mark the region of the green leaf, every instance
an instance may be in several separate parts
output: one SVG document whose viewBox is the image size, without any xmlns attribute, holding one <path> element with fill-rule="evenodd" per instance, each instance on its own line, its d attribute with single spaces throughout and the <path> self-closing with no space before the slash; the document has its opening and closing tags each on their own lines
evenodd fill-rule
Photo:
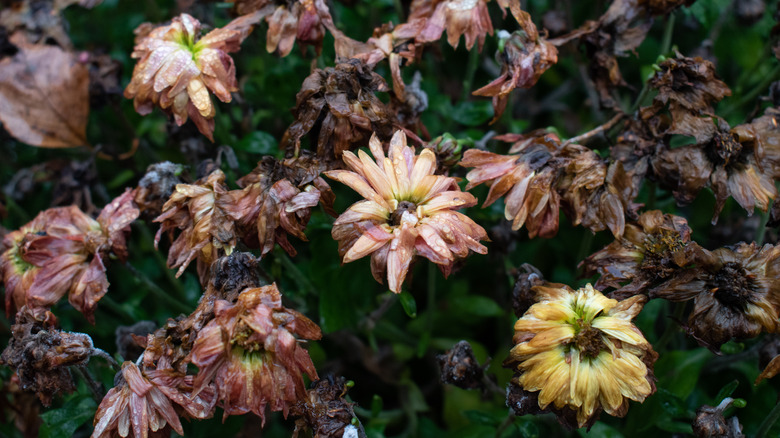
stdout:
<svg viewBox="0 0 780 438">
<path fill-rule="evenodd" d="M 75 431 L 82 425 L 93 418 L 97 407 L 95 401 L 88 396 L 84 396 L 77 404 L 75 398 L 65 403 L 62 408 L 50 410 L 40 415 L 42 423 L 39 433 L 40 438 L 68 438 L 74 435 Z"/>
<path fill-rule="evenodd" d="M 417 308 L 416 301 L 412 294 L 404 290 L 399 296 L 401 304 L 405 312 L 409 317 L 414 318 L 417 316 Z"/>
<path fill-rule="evenodd" d="M 674 351 L 668 352 L 661 356 L 656 365 L 656 370 L 659 370 L 659 387 L 668 388 L 671 393 L 684 400 L 691 394 L 696 385 L 702 368 L 706 362 L 712 355 L 707 349 L 700 348 L 695 350 L 679 351 Z"/>
<path fill-rule="evenodd" d="M 477 126 L 485 123 L 493 117 L 493 111 L 491 101 L 484 100 L 486 101 L 468 101 L 460 103 L 452 109 L 451 117 L 459 123 L 468 126 Z"/>
<path fill-rule="evenodd" d="M 270 134 L 262 131 L 254 131 L 238 141 L 235 145 L 235 149 L 252 153 L 264 155 L 274 154 L 278 148 L 277 140 Z"/>
<path fill-rule="evenodd" d="M 451 303 L 453 307 L 457 312 L 462 312 L 471 315 L 483 317 L 490 317 L 502 315 L 505 311 L 493 300 L 484 296 L 470 295 L 471 296 L 466 296 L 454 298 Z"/>
<path fill-rule="evenodd" d="M 718 393 L 714 401 L 715 405 L 719 404 L 723 399 L 732 395 L 734 391 L 739 385 L 739 381 L 735 379 L 729 383 L 724 386 Z"/>
</svg>

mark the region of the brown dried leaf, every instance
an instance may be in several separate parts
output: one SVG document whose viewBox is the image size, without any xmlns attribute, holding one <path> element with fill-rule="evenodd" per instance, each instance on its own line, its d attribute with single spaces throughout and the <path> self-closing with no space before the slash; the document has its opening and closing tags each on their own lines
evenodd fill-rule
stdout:
<svg viewBox="0 0 780 438">
<path fill-rule="evenodd" d="M 26 45 L 13 57 L 0 60 L 0 121 L 8 132 L 19 140 L 34 146 L 53 148 L 82 146 L 86 144 L 86 128 L 89 110 L 89 76 L 87 67 L 79 63 L 74 55 L 54 46 L 38 45 Z"/>
</svg>

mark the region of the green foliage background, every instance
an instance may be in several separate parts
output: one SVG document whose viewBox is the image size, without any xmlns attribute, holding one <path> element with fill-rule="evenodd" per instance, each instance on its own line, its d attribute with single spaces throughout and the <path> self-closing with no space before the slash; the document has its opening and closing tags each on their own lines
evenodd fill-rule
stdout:
<svg viewBox="0 0 780 438">
<path fill-rule="evenodd" d="M 367 258 L 341 267 L 330 229 L 333 219 L 316 210 L 306 231 L 310 242 L 292 242 L 300 254 L 292 260 L 278 249 L 262 261 L 262 269 L 279 283 L 287 304 L 319 322 L 326 336 L 308 347 L 321 376 L 332 371 L 356 382 L 350 394 L 369 436 L 528 437 L 573 436 L 652 437 L 691 433 L 693 415 L 701 404 L 715 405 L 727 394 L 744 399 L 747 407 L 728 411 L 739 416 L 747 435 L 752 437 L 776 402 L 778 382 L 752 385 L 760 370 L 750 342 L 726 344 L 722 357 L 712 354 L 684 335 L 670 317 L 680 310 L 659 300 L 648 303 L 636 322 L 661 355 L 655 367 L 659 390 L 642 405 L 633 403 L 626 419 L 603 416 L 591 431 L 564 432 L 552 416 L 522 417 L 511 415 L 501 394 L 482 394 L 440 384 L 435 357 L 462 339 L 468 340 L 502 389 L 512 374 L 501 366 L 511 346 L 512 328 L 511 293 L 517 267 L 526 262 L 536 265 L 548 280 L 576 286 L 585 284 L 576 267 L 583 258 L 613 240 L 607 231 L 593 236 L 588 230 L 572 227 L 564 216 L 556 238 L 529 240 L 525 231 L 512 233 L 502 223 L 503 203 L 485 209 L 473 208 L 466 212 L 480 224 L 505 236 L 490 243 L 488 256 L 473 255 L 447 280 L 427 261 L 415 265 L 406 293 L 398 298 L 372 279 Z M 310 49 L 281 58 L 265 52 L 265 25 L 258 27 L 235 56 L 242 93 L 232 104 L 218 104 L 214 145 L 203 143 L 197 151 L 182 152 L 180 138 L 193 132 L 193 127 L 175 128 L 159 110 L 144 118 L 135 113 L 131 101 L 120 98 L 90 114 L 89 141 L 107 151 L 128 151 L 133 137 L 141 140 L 137 154 L 122 162 L 96 161 L 98 185 L 91 188 L 96 205 L 101 206 L 127 186 L 135 185 L 148 165 L 165 159 L 195 167 L 200 159 L 215 157 L 218 146 L 231 146 L 238 158 L 237 169 L 222 163 L 230 184 L 253 168 L 263 154 L 281 155 L 276 145 L 292 118 L 295 95 L 311 67 L 333 65 L 332 37 L 327 35 L 320 58 Z M 498 39 L 489 36 L 483 52 L 472 59 L 462 44 L 456 51 L 443 42 L 426 50 L 421 62 L 403 70 L 406 81 L 419 69 L 430 104 L 422 119 L 433 136 L 448 132 L 459 138 L 481 139 L 490 130 L 500 134 L 552 126 L 564 139 L 586 131 L 610 119 L 589 96 L 585 56 L 573 43 L 563 48 L 555 64 L 532 90 L 515 90 L 503 118 L 493 126 L 490 99 L 470 97 L 468 93 L 495 78 L 498 66 L 493 57 Z M 780 78 L 780 65 L 771 52 L 770 34 L 776 2 L 769 1 L 763 19 L 747 27 L 736 18 L 731 0 L 701 0 L 657 21 L 636 54 L 620 59 L 620 68 L 631 87 L 620 90 L 620 105 L 630 109 L 661 54 L 664 35 L 670 31 L 672 46 L 687 56 L 711 38 L 711 51 L 719 76 L 731 87 L 733 95 L 721 102 L 716 111 L 734 125 L 745 121 L 772 81 Z M 64 329 L 90 333 L 97 346 L 113 354 L 115 327 L 149 319 L 161 324 L 168 318 L 194 309 L 201 292 L 193 267 L 177 280 L 165 265 L 165 247 L 156 252 L 152 241 L 157 225 L 139 221 L 133 225 L 129 262 L 143 277 L 116 263 L 109 267 L 110 291 L 99 304 L 94 327 L 63 300 L 54 310 Z M 66 12 L 70 35 L 77 49 L 109 54 L 123 64 L 122 86 L 127 85 L 132 68 L 133 30 L 143 21 L 164 22 L 177 14 L 174 1 L 105 1 L 93 10 L 71 7 Z M 752 238 L 761 217 L 748 218 L 730 199 L 716 227 L 709 225 L 715 199 L 709 191 L 702 192 L 693 204 L 678 209 L 670 193 L 646 183 L 637 202 L 688 218 L 697 241 L 708 249 Z M 95 404 L 83 382 L 77 393 L 61 398 L 43 416 L 42 437 L 89 436 Z M 390 0 L 330 4 L 336 25 L 354 39 L 365 40 L 381 22 L 399 22 L 397 5 Z M 45 150 L 21 144 L 0 132 L 0 181 L 7 182 L 21 169 L 56 158 L 91 160 L 86 150 Z M 608 1 L 530 0 L 522 4 L 539 25 L 545 11 L 567 7 L 574 27 L 602 15 Z M 50 205 L 54 183 L 45 183 L 19 200 L 7 193 L 9 214 L 1 224 L 14 230 Z M 187 437 L 235 436 L 245 427 L 258 436 L 257 425 L 242 417 L 230 417 L 223 425 L 219 411 L 212 420 L 185 425 Z M 217 27 L 229 22 L 229 3 L 197 3 L 192 13 L 203 22 Z M 261 436 L 290 436 L 294 424 L 274 413 Z M 108 388 L 112 386 L 113 372 L 96 358 L 89 367 Z M 339 212 L 357 199 L 353 192 L 334 182 Z M 490 4 L 496 29 L 516 27 Z M 17 436 L 13 423 L 0 423 L 0 435 Z M 0 320 L 0 335 L 6 344 L 9 321 Z M 387 301 L 390 309 L 378 319 L 371 315 Z M 508 145 L 490 141 L 489 149 L 504 152 Z M 592 145 L 607 154 L 608 141 Z M 389 72 L 383 64 L 377 71 L 389 80 Z M 478 188 L 474 193 L 483 201 L 487 190 Z M 765 240 L 774 242 L 777 234 L 771 229 Z M 7 380 L 11 371 L 2 368 L 0 374 Z M 780 435 L 777 424 L 768 436 Z"/>
</svg>

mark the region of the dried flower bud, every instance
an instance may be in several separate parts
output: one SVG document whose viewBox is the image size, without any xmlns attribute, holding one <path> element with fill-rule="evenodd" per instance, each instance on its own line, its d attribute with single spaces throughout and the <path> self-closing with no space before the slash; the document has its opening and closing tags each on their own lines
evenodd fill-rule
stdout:
<svg viewBox="0 0 780 438">
<path fill-rule="evenodd" d="M 291 410 L 292 415 L 303 417 L 297 420 L 293 438 L 297 438 L 300 432 L 310 429 L 314 438 L 339 438 L 344 437 L 365 438 L 366 434 L 355 414 L 353 409 L 354 403 L 347 402 L 344 398 L 350 386 L 344 377 L 337 377 L 329 376 L 324 379 L 315 381 L 307 392 L 308 397 L 298 402 Z M 350 434 L 353 431 L 357 433 Z"/>
<path fill-rule="evenodd" d="M 482 387 L 482 380 L 484 376 L 484 369 L 479 364 L 468 341 L 460 341 L 443 355 L 438 355 L 437 359 L 441 373 L 441 379 L 442 383 L 451 384 L 463 389 L 474 389 Z"/>
<path fill-rule="evenodd" d="M 516 281 L 513 289 L 512 298 L 512 306 L 515 314 L 519 319 L 536 301 L 536 294 L 533 288 L 544 284 L 545 282 L 543 275 L 537 268 L 529 264 L 522 264 L 521 268 L 523 272 L 518 273 Z"/>
<path fill-rule="evenodd" d="M 302 314 L 282 306 L 280 293 L 275 284 L 263 287 L 243 290 L 235 304 L 221 300 L 215 303 L 215 316 L 197 335 L 192 352 L 192 361 L 199 369 L 195 382 L 195 395 L 213 381 L 218 391 L 218 397 L 226 416 L 253 412 L 264 420 L 267 406 L 273 411 L 282 411 L 286 416 L 292 406 L 307 397 L 302 376 L 305 372 L 311 379 L 317 379 L 317 373 L 306 350 L 302 348 L 295 335 L 304 340 L 317 340 L 321 338 L 320 328 Z"/>
<path fill-rule="evenodd" d="M 158 216 L 162 213 L 163 205 L 167 201 L 174 191 L 176 186 L 182 182 L 180 176 L 183 171 L 183 166 L 167 161 L 156 163 L 149 166 L 138 184 L 138 189 L 135 197 L 135 201 L 144 216 L 154 217 Z"/>
<path fill-rule="evenodd" d="M 144 115 L 149 114 L 156 105 L 174 116 L 176 122 L 180 127 L 190 117 L 201 132 L 213 142 L 215 107 L 211 100 L 211 92 L 221 101 L 229 103 L 232 99 L 231 92 L 238 91 L 234 63 L 228 53 L 238 51 L 241 43 L 251 31 L 253 27 L 263 16 L 258 12 L 238 18 L 222 28 L 217 28 L 200 38 L 201 23 L 186 13 L 174 18 L 170 24 L 152 29 L 148 23 L 142 24 L 136 31 L 136 45 L 131 57 L 139 60 L 134 69 L 131 82 L 125 90 L 125 97 L 134 99 L 135 110 Z"/>
<path fill-rule="evenodd" d="M 423 146 L 432 150 L 436 156 L 437 166 L 436 173 L 445 174 L 461 160 L 464 152 L 475 144 L 470 138 L 462 139 L 457 139 L 449 133 L 446 133 L 437 137 Z"/>
<path fill-rule="evenodd" d="M 576 291 L 560 283 L 534 287 L 538 300 L 515 325 L 515 346 L 505 364 L 520 373 L 512 382 L 526 391 L 538 393 L 538 406 L 541 411 L 551 406 L 562 420 L 566 420 L 566 408 L 576 412 L 576 427 L 583 427 L 592 423 L 602 410 L 611 415 L 622 417 L 628 412 L 628 399 L 642 402 L 655 391 L 652 367 L 658 355 L 631 321 L 642 309 L 646 297 L 636 296 L 620 302 L 607 298 L 589 285 Z"/>
<path fill-rule="evenodd" d="M 716 407 L 704 405 L 697 410 L 696 417 L 692 423 L 694 435 L 698 438 L 744 438 L 742 431 L 742 426 L 736 416 L 732 417 L 727 421 L 722 414 L 733 404 L 734 399 L 727 397 Z"/>
<path fill-rule="evenodd" d="M 418 156 L 406 143 L 406 135 L 400 130 L 392 138 L 387 157 L 378 138 L 374 135 L 369 143 L 374 160 L 361 150 L 357 156 L 350 152 L 344 152 L 344 159 L 350 170 L 337 170 L 325 172 L 327 176 L 348 185 L 366 199 L 354 204 L 336 220 L 331 234 L 339 243 L 339 252 L 344 264 L 371 254 L 372 275 L 380 284 L 386 275 L 390 290 L 399 294 L 413 258 L 418 254 L 436 263 L 445 275 L 449 275 L 456 260 L 465 258 L 471 251 L 484 254 L 488 249 L 479 243 L 487 237 L 485 230 L 469 218 L 455 210 L 477 204 L 471 193 L 461 191 L 454 178 L 435 175 L 436 162 L 434 152 L 425 148 Z"/>
</svg>

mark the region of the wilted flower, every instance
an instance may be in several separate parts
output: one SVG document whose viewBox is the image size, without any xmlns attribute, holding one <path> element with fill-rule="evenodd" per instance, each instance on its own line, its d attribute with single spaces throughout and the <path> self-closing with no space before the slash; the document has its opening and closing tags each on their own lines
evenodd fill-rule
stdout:
<svg viewBox="0 0 780 438">
<path fill-rule="evenodd" d="M 700 344 L 712 349 L 717 349 L 724 343 L 734 338 L 740 339 L 756 337 L 763 330 L 772 333 L 780 331 L 780 291 L 776 285 L 776 279 L 780 273 L 780 248 L 768 244 L 761 248 L 754 244 L 741 243 L 733 247 L 716 249 L 710 253 L 701 249 L 701 256 L 697 257 L 697 266 L 678 274 L 647 293 L 652 298 L 658 297 L 673 301 L 685 301 L 694 299 L 694 307 L 689 316 L 686 329 Z"/>
<path fill-rule="evenodd" d="M 374 157 L 373 161 L 363 150 L 356 155 L 350 152 L 344 152 L 344 159 L 350 170 L 337 170 L 326 172 L 327 176 L 351 187 L 366 199 L 354 204 L 335 221 L 331 234 L 339 243 L 339 252 L 344 264 L 371 254 L 371 264 L 373 277 L 381 283 L 386 274 L 390 290 L 399 293 L 414 255 L 420 255 L 437 264 L 445 275 L 449 274 L 456 259 L 464 258 L 472 251 L 485 254 L 488 250 L 478 242 L 487 238 L 485 230 L 469 218 L 455 210 L 475 205 L 477 201 L 470 193 L 461 191 L 453 178 L 434 174 L 436 167 L 436 157 L 430 149 L 423 149 L 420 155 L 415 156 L 414 150 L 406 145 L 406 136 L 401 130 L 392 137 L 387 158 L 377 136 L 372 136 L 369 146 Z"/>
<path fill-rule="evenodd" d="M 529 141 L 521 141 L 512 147 L 509 152 L 517 155 L 501 155 L 476 149 L 466 151 L 460 165 L 464 167 L 476 167 L 466 175 L 468 182 L 466 191 L 484 182 L 490 183 L 490 190 L 482 208 L 492 204 L 500 197 L 506 194 L 505 205 L 505 219 L 512 221 L 512 229 L 517 230 L 525 224 L 531 239 L 537 235 L 547 238 L 552 237 L 557 233 L 559 217 L 560 196 L 556 190 L 557 167 L 554 155 L 558 147 L 558 139 L 553 135 L 545 135 L 539 138 L 534 138 Z"/>
<path fill-rule="evenodd" d="M 538 300 L 515 325 L 515 346 L 505 364 L 511 366 L 520 373 L 512 382 L 528 392 L 538 392 L 538 407 L 545 410 L 551 404 L 554 412 L 569 409 L 576 411 L 576 427 L 582 427 L 594 420 L 602 409 L 611 415 L 623 417 L 628 411 L 628 399 L 641 402 L 655 391 L 652 366 L 658 356 L 631 320 L 641 311 L 646 297 L 636 296 L 620 302 L 607 298 L 589 285 L 576 291 L 564 285 L 549 284 L 535 287 Z"/>
<path fill-rule="evenodd" d="M 285 133 L 279 146 L 287 151 L 288 156 L 299 156 L 301 138 L 313 129 L 320 134 L 311 146 L 316 146 L 316 157 L 327 164 L 340 161 L 343 152 L 349 150 L 365 141 L 371 132 L 378 132 L 382 138 L 388 138 L 391 133 L 391 125 L 389 109 L 375 95 L 375 91 L 387 91 L 387 86 L 381 76 L 373 72 L 368 65 L 357 59 L 350 59 L 323 70 L 317 69 L 305 79 L 300 92 L 296 96 L 296 107 L 293 111 L 296 119 Z"/>
<path fill-rule="evenodd" d="M 314 438 L 349 437 L 357 438 L 366 436 L 354 412 L 354 403 L 347 402 L 344 397 L 351 385 L 344 377 L 328 376 L 324 379 L 315 381 L 307 392 L 307 397 L 296 404 L 291 410 L 292 414 L 301 417 L 296 422 L 293 438 L 298 438 L 299 432 L 311 429 Z M 354 424 L 358 425 L 362 434 L 357 433 L 358 431 Z M 351 429 L 356 433 L 350 434 Z"/>
<path fill-rule="evenodd" d="M 213 388 L 200 391 L 198 395 L 191 395 L 193 376 L 178 375 L 171 370 L 142 370 L 131 362 L 124 362 L 121 371 L 115 378 L 115 387 L 110 390 L 103 399 L 95 415 L 92 438 L 126 437 L 131 436 L 137 437 L 156 436 L 170 436 L 168 426 L 180 435 L 184 434 L 179 416 L 179 412 L 189 417 L 201 419 L 208 418 L 212 415 L 215 401 L 215 396 Z"/>
<path fill-rule="evenodd" d="M 647 288 L 680 272 L 682 268 L 690 267 L 694 262 L 699 246 L 690 240 L 691 231 L 685 219 L 680 217 L 654 210 L 643 213 L 635 224 L 627 224 L 622 238 L 617 239 L 606 247 L 590 256 L 581 263 L 585 266 L 583 276 L 591 276 L 598 272 L 601 276 L 595 287 L 601 289 L 608 287 L 617 289 L 613 294 L 629 296 L 644 292 Z"/>
<path fill-rule="evenodd" d="M 501 39 L 501 47 L 495 56 L 501 65 L 501 75 L 489 84 L 471 93 L 480 96 L 492 96 L 494 112 L 493 122 L 497 121 L 503 113 L 506 107 L 509 93 L 516 88 L 531 88 L 545 71 L 557 62 L 557 48 L 540 35 L 529 14 L 519 9 L 516 15 L 521 28 L 510 35 L 504 31 L 498 32 Z"/>
<path fill-rule="evenodd" d="M 263 255 L 271 251 L 276 242 L 292 256 L 297 253 L 288 240 L 286 235 L 290 234 L 302 240 L 307 240 L 304 231 L 311 215 L 311 209 L 321 203 L 326 211 L 335 216 L 332 206 L 335 196 L 327 183 L 319 176 L 322 168 L 317 158 L 306 155 L 301 156 L 280 161 L 272 157 L 264 157 L 253 171 L 238 181 L 243 190 L 229 192 L 234 196 L 237 210 L 243 214 L 239 225 L 255 229 L 255 233 L 243 233 L 246 240 L 257 241 Z"/>
<path fill-rule="evenodd" d="M 193 184 L 177 184 L 175 191 L 164 205 L 162 214 L 153 221 L 162 223 L 155 239 L 155 246 L 159 241 L 163 232 L 168 232 L 172 238 L 174 228 L 182 231 L 172 243 L 168 256 L 168 266 L 173 269 L 178 268 L 177 277 L 181 275 L 192 260 L 199 258 L 199 273 L 203 271 L 215 260 L 223 254 L 230 254 L 237 243 L 236 223 L 244 213 L 239 211 L 234 198 L 229 194 L 224 182 L 225 174 L 218 169 Z"/>
<path fill-rule="evenodd" d="M 35 392 L 44 405 L 50 405 L 53 395 L 62 392 L 72 392 L 75 388 L 68 366 L 85 365 L 91 356 L 96 355 L 110 358 L 106 353 L 93 347 L 92 339 L 87 334 L 66 332 L 54 329 L 53 316 L 48 311 L 42 319 L 37 319 L 32 313 L 23 308 L 17 315 L 16 322 L 11 328 L 12 336 L 0 359 L 1 363 L 14 369 L 18 377 L 21 389 Z"/>
<path fill-rule="evenodd" d="M 211 100 L 209 92 L 225 103 L 232 100 L 231 92 L 238 91 L 234 62 L 228 54 L 239 50 L 241 43 L 251 31 L 253 27 L 263 16 L 258 12 L 238 18 L 222 28 L 217 28 L 200 38 L 201 23 L 186 13 L 174 18 L 170 24 L 152 29 L 151 24 L 145 23 L 136 29 L 136 42 L 132 57 L 139 60 L 134 69 L 131 82 L 125 90 L 125 97 L 134 99 L 135 110 L 144 115 L 149 114 L 156 105 L 173 116 L 180 127 L 190 117 L 201 132 L 213 141 L 215 107 Z"/>
<path fill-rule="evenodd" d="M 264 419 L 267 405 L 273 411 L 284 411 L 285 417 L 293 405 L 307 396 L 302 376 L 305 372 L 312 380 L 319 377 L 308 354 L 294 335 L 305 340 L 317 340 L 321 338 L 321 331 L 317 325 L 300 313 L 282 306 L 280 293 L 275 284 L 267 286 L 243 290 L 235 304 L 223 300 L 215 301 L 214 317 L 198 334 L 192 350 L 192 363 L 200 367 L 195 382 L 195 395 L 213 381 L 226 416 L 252 412 Z"/>
<path fill-rule="evenodd" d="M 8 313 L 25 305 L 38 317 L 69 291 L 69 302 L 86 316 L 90 322 L 94 322 L 94 311 L 97 303 L 107 291 L 108 285 L 103 260 L 113 253 L 121 262 L 127 259 L 126 234 L 129 230 L 129 224 L 137 218 L 139 213 L 133 202 L 134 191 L 127 190 L 103 209 L 96 221 L 74 206 L 49 209 L 40 213 L 34 220 L 19 229 L 5 236 L 4 244 L 7 249 L 0 259 L 6 291 L 6 309 Z"/>
<path fill-rule="evenodd" d="M 487 7 L 488 0 L 422 0 L 413 2 L 410 8 L 409 22 L 418 19 L 427 19 L 425 26 L 417 38 L 417 42 L 434 42 L 439 40 L 446 28 L 448 42 L 453 48 L 457 48 L 461 36 L 465 36 L 466 48 L 470 51 L 475 42 L 478 42 L 478 50 L 482 50 L 486 35 L 493 35 L 493 28 Z"/>
<path fill-rule="evenodd" d="M 692 424 L 694 435 L 698 438 L 744 438 L 742 431 L 742 426 L 736 416 L 732 416 L 728 421 L 724 417 L 724 412 L 736 401 L 730 397 L 725 397 L 718 406 L 714 407 L 708 405 L 704 405 L 697 410 L 695 419 Z"/>
<path fill-rule="evenodd" d="M 268 27 L 266 42 L 266 48 L 269 53 L 276 51 L 283 57 L 290 53 L 296 40 L 303 45 L 313 45 L 319 54 L 325 33 L 325 24 L 332 20 L 328 7 L 325 0 L 231 0 L 235 5 L 235 10 L 240 16 L 258 11 L 265 17 Z"/>
</svg>

